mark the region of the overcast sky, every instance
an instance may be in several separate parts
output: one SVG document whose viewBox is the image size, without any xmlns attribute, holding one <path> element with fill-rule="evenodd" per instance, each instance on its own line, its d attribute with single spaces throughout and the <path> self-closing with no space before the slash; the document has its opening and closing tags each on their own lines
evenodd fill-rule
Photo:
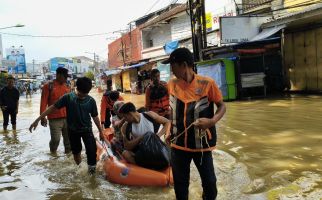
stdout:
<svg viewBox="0 0 322 200">
<path fill-rule="evenodd" d="M 24 47 L 27 62 L 31 62 L 34 58 L 38 62 L 45 61 L 53 57 L 59 57 L 86 56 L 92 58 L 93 55 L 84 52 L 96 52 L 102 60 L 107 58 L 107 44 L 112 41 L 105 38 L 120 36 L 111 32 L 127 28 L 127 24 L 131 21 L 145 15 L 153 5 L 151 12 L 164 7 L 174 0 L 118 0 L 114 1 L 110 0 L 18 0 L 0 0 L 0 29 L 4 27 L 20 24 L 22 24 L 26 27 L 5 29 L 0 30 L 4 55 L 6 55 L 5 49 L 13 46 L 18 47 L 22 45 Z M 8 35 L 4 33 L 34 35 L 81 35 L 103 33 L 110 33 L 110 34 L 92 37 L 72 38 L 49 38 L 27 37 Z M 180 0 L 177 2 L 185 2 L 184 0 Z"/>
</svg>

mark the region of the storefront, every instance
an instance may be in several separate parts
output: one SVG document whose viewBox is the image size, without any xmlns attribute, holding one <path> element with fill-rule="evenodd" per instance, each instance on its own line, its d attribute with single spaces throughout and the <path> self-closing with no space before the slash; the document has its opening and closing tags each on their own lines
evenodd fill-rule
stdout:
<svg viewBox="0 0 322 200">
<path fill-rule="evenodd" d="M 282 93 L 286 87 L 285 74 L 282 63 L 280 40 L 279 36 L 274 38 L 266 39 L 258 41 L 250 42 L 218 48 L 210 49 L 205 53 L 209 58 L 209 60 L 213 59 L 226 58 L 233 61 L 235 66 L 235 76 L 237 91 L 237 98 L 257 97 Z"/>
<path fill-rule="evenodd" d="M 321 54 L 322 48 L 322 6 L 308 6 L 295 13 L 291 13 L 281 18 L 278 18 L 274 21 L 263 24 L 261 28 L 269 28 L 283 25 L 285 27 L 282 36 L 282 47 L 283 63 L 285 71 L 287 84 L 290 91 L 318 92 L 322 91 L 322 58 Z"/>
</svg>

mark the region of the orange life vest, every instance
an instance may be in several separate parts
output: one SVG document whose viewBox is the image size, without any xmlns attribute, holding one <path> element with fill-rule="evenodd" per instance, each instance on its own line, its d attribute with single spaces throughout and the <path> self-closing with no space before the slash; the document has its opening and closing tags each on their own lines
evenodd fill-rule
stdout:
<svg viewBox="0 0 322 200">
<path fill-rule="evenodd" d="M 194 78 L 192 82 L 188 83 L 182 80 L 176 79 L 170 81 L 169 84 L 170 104 L 172 124 L 171 131 L 172 147 L 182 150 L 194 152 L 209 151 L 213 150 L 215 148 L 217 135 L 215 125 L 205 131 L 197 128 L 191 124 L 197 119 L 202 118 L 212 118 L 214 115 L 214 103 L 217 102 L 222 101 L 222 96 L 220 91 L 214 81 L 210 78 L 201 76 L 194 74 Z"/>
</svg>

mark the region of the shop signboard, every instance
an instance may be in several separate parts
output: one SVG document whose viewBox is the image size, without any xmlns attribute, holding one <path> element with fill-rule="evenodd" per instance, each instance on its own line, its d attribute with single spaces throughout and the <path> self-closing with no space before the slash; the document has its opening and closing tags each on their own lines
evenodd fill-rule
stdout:
<svg viewBox="0 0 322 200">
<path fill-rule="evenodd" d="M 10 64 L 7 66 L 4 65 L 4 67 L 8 67 L 8 72 L 13 73 L 21 74 L 25 74 L 26 72 L 26 71 L 25 52 L 23 48 L 20 47 L 20 48 L 11 47 L 6 49 L 6 59 L 8 62 L 6 63 L 5 61 L 5 64 Z M 12 66 L 14 62 L 16 63 L 14 64 L 16 65 Z"/>
<path fill-rule="evenodd" d="M 73 69 L 73 64 L 74 66 L 73 60 L 71 59 L 60 57 L 57 57 L 50 59 L 50 71 L 53 73 L 55 73 L 57 68 L 59 67 L 63 67 L 69 70 L 70 72 L 68 73 L 71 73 Z"/>
<path fill-rule="evenodd" d="M 246 16 L 242 16 L 240 17 L 222 17 L 220 18 L 220 22 L 221 44 L 239 43 L 243 42 L 247 42 L 249 41 L 257 35 L 259 34 L 260 30 L 260 26 L 264 23 L 269 19 L 268 17 Z"/>
</svg>

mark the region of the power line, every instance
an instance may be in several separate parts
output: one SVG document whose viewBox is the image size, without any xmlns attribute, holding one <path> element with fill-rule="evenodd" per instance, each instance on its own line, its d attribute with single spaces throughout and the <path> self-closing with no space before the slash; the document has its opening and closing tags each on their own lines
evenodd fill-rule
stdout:
<svg viewBox="0 0 322 200">
<path fill-rule="evenodd" d="M 160 0 L 157 0 L 149 9 L 145 14 L 146 15 L 151 11 L 156 4 L 160 2 Z"/>
<path fill-rule="evenodd" d="M 28 37 L 41 38 L 75 38 L 90 37 L 99 36 L 103 36 L 111 34 L 114 34 L 114 32 L 100 33 L 92 34 L 76 35 L 39 35 L 23 34 L 19 34 L 3 32 L 0 32 L 1 34 L 8 35 L 24 37 Z"/>
</svg>

